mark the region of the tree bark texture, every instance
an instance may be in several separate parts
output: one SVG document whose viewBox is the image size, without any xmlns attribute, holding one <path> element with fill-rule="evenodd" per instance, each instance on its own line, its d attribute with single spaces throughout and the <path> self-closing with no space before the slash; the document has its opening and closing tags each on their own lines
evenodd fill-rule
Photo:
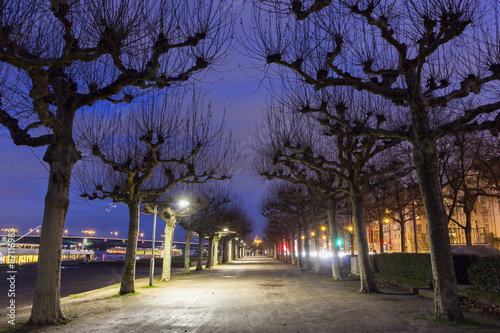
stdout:
<svg viewBox="0 0 500 333">
<path fill-rule="evenodd" d="M 214 255 L 213 266 L 217 266 L 218 265 L 220 260 L 219 255 L 219 245 L 220 237 L 216 236 L 214 238 Z"/>
<path fill-rule="evenodd" d="M 303 246 L 302 231 L 300 223 L 297 227 L 297 244 L 298 242 L 297 249 L 298 255 L 297 262 L 297 266 L 299 267 L 303 267 L 303 264 L 304 258 L 302 254 L 303 252 Z"/>
<path fill-rule="evenodd" d="M 472 245 L 472 210 L 467 210 L 465 213 L 466 220 L 466 224 L 464 229 L 466 240 L 466 245 Z"/>
<path fill-rule="evenodd" d="M 186 241 L 184 257 L 184 274 L 189 274 L 190 272 L 190 254 L 191 240 L 193 231 L 190 228 L 187 232 L 186 237 Z"/>
<path fill-rule="evenodd" d="M 206 268 L 208 269 L 212 267 L 213 257 L 213 242 L 214 236 L 210 235 L 209 234 L 208 241 L 208 246 L 207 259 Z"/>
<path fill-rule="evenodd" d="M 341 271 L 340 259 L 339 254 L 339 246 L 336 241 L 338 237 L 338 228 L 336 211 L 337 213 L 336 207 L 336 203 L 332 200 L 327 200 L 327 213 L 329 226 L 330 236 L 330 240 L 332 244 L 331 248 L 332 254 L 332 280 L 342 280 Z"/>
<path fill-rule="evenodd" d="M 203 269 L 203 262 L 204 242 L 205 235 L 204 231 L 200 231 L 202 232 L 199 232 L 199 238 L 197 262 L 196 271 L 199 271 Z"/>
<path fill-rule="evenodd" d="M 136 253 L 139 230 L 140 199 L 128 205 L 129 211 L 129 225 L 125 258 L 124 267 L 122 278 L 121 285 L 119 293 L 122 295 L 135 292 L 134 283 L 135 279 L 136 257 Z"/>
<path fill-rule="evenodd" d="M 316 232 L 314 237 L 315 251 L 316 255 L 314 258 L 314 267 L 315 273 L 319 273 L 321 269 L 319 251 L 320 246 L 319 237 L 319 232 Z"/>
<path fill-rule="evenodd" d="M 164 251 L 163 263 L 161 281 L 170 281 L 171 275 L 171 265 L 172 251 L 173 239 L 175 227 L 175 220 L 173 221 L 167 221 L 164 231 L 165 236 Z"/>
<path fill-rule="evenodd" d="M 380 248 L 380 253 L 384 253 L 384 246 L 383 248 L 384 242 L 384 229 L 383 227 L 384 219 L 385 218 L 381 217 L 379 219 L 379 230 Z"/>
<path fill-rule="evenodd" d="M 294 247 L 295 239 L 295 235 L 294 228 L 291 228 L 291 239 L 289 251 L 290 251 L 291 260 L 291 264 L 294 265 L 296 264 L 295 251 Z"/>
<path fill-rule="evenodd" d="M 435 317 L 448 320 L 455 320 L 463 318 L 458 295 L 458 290 L 449 237 L 447 216 L 442 195 L 442 190 L 438 175 L 438 159 L 434 140 L 421 140 L 423 141 L 414 143 L 414 151 L 413 158 L 419 179 L 419 184 L 427 218 L 428 235 L 434 284 L 435 308 Z"/>
<path fill-rule="evenodd" d="M 356 241 L 358 256 L 358 260 L 360 271 L 361 288 L 359 292 L 362 293 L 375 293 L 379 292 L 376 286 L 373 271 L 369 257 L 369 248 L 367 240 L 366 230 L 364 220 L 364 199 L 360 189 L 355 186 L 351 186 L 351 192 L 350 196 L 353 207 L 353 218 L 354 232 L 356 237 Z"/>
<path fill-rule="evenodd" d="M 303 230 L 305 238 L 304 239 L 304 245 L 305 259 L 303 263 L 303 268 L 308 269 L 310 265 L 310 247 L 309 240 L 310 236 L 308 228 L 307 223 L 303 223 Z"/>
<path fill-rule="evenodd" d="M 40 239 L 39 256 L 34 297 L 29 324 L 52 324 L 67 320 L 60 307 L 60 285 L 61 265 L 62 243 L 65 219 L 69 205 L 69 192 L 71 176 L 71 171 L 79 156 L 73 141 L 70 137 L 49 146 L 44 158 L 50 165 L 48 188 L 45 198 L 45 205 Z"/>
</svg>

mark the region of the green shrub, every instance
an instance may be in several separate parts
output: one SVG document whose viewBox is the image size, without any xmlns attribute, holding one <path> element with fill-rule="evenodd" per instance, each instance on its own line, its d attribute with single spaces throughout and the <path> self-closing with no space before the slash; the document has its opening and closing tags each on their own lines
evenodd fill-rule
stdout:
<svg viewBox="0 0 500 333">
<path fill-rule="evenodd" d="M 458 284 L 470 284 L 472 283 L 468 277 L 468 271 L 471 266 L 480 258 L 476 255 L 464 254 L 453 254 L 453 258 L 456 275 Z"/>
<path fill-rule="evenodd" d="M 433 279 L 430 254 L 426 253 L 417 254 L 413 253 L 384 253 L 371 256 L 373 271 L 386 275 L 411 279 L 415 280 L 426 281 L 432 283 Z M 478 256 L 463 254 L 454 254 L 453 257 L 456 275 L 458 284 L 467 284 L 471 283 L 468 278 L 468 270 L 471 265 L 478 260 Z"/>
<path fill-rule="evenodd" d="M 384 253 L 382 254 L 378 254 L 374 256 L 370 256 L 372 260 L 372 266 L 381 274 L 411 279 L 416 280 L 432 282 L 432 272 L 430 258 L 430 254 L 400 253 Z"/>
<path fill-rule="evenodd" d="M 473 285 L 472 288 L 479 291 L 484 291 L 496 293 L 500 294 L 500 256 L 494 256 L 492 257 L 487 257 L 479 258 L 469 269 L 468 273 L 469 279 Z"/>
</svg>

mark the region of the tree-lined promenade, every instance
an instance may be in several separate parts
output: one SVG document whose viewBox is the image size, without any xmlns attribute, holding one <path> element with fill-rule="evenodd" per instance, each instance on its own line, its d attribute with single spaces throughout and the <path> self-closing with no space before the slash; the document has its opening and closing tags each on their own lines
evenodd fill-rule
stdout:
<svg viewBox="0 0 500 333">
<path fill-rule="evenodd" d="M 268 223 L 266 234 L 271 241 L 286 240 L 291 251 L 295 243 L 306 252 L 305 262 L 299 254 L 298 263 L 308 269 L 310 238 L 323 220 L 328 221 L 333 259 L 332 279 L 342 281 L 338 261 L 339 212 L 350 210 L 360 269 L 361 294 L 379 293 L 370 259 L 366 228 L 370 213 L 379 223 L 380 247 L 383 251 L 382 222 L 388 214 L 404 228 L 410 202 L 415 205 L 417 194 L 425 212 L 434 291 L 434 318 L 457 322 L 462 318 L 448 225 L 451 221 L 464 230 L 468 244 L 472 241 L 472 210 L 479 197 L 498 198 L 498 135 L 500 128 L 500 49 L 499 10 L 496 2 L 476 0 L 340 0 L 254 0 L 247 16 L 234 7 L 233 1 L 164 0 L 118 1 L 21 0 L 0 2 L 0 126 L 16 145 L 46 148 L 43 159 L 49 173 L 41 233 L 37 276 L 30 325 L 48 325 L 66 321 L 60 302 L 61 248 L 71 189 L 85 199 L 120 203 L 128 206 L 128 243 L 120 295 L 134 293 L 135 263 L 140 211 L 165 220 L 166 245 L 171 241 L 176 223 L 209 242 L 208 268 L 216 264 L 217 244 L 222 242 L 221 261 L 228 261 L 228 244 L 251 234 L 251 222 L 243 201 L 230 188 L 220 184 L 245 168 L 239 164 L 249 164 L 256 175 L 273 182 L 260 207 Z M 252 65 L 258 79 L 269 79 L 269 101 L 263 121 L 252 141 L 253 150 L 244 154 L 225 126 L 224 115 L 217 119 L 212 104 L 204 99 L 206 75 L 221 74 L 234 48 Z M 192 205 L 183 211 L 177 203 L 181 196 L 191 197 Z M 488 152 L 480 155 L 477 142 L 487 141 Z M 167 263 L 161 280 L 170 280 L 170 272 Z M 465 222 L 456 217 L 457 210 L 466 213 Z M 469 181 L 472 172 L 481 180 Z M 235 23 L 240 21 L 243 29 L 235 30 Z"/>
<path fill-rule="evenodd" d="M 182 271 L 173 271 L 173 281 L 166 283 L 155 281 L 155 288 L 147 288 L 147 278 L 136 281 L 138 294 L 118 297 L 118 286 L 76 297 L 62 299 L 63 310 L 72 319 L 69 323 L 39 330 L 41 332 L 80 332 L 93 331 L 122 332 L 126 330 L 132 332 L 299 332 L 418 332 L 496 332 L 500 327 L 500 323 L 497 317 L 466 313 L 469 323 L 457 326 L 432 321 L 433 309 L 432 300 L 406 294 L 398 290 L 379 286 L 383 294 L 366 295 L 357 293 L 359 281 L 332 282 L 327 275 L 313 273 L 265 256 L 258 255 L 235 260 L 208 270 L 182 275 Z"/>
</svg>

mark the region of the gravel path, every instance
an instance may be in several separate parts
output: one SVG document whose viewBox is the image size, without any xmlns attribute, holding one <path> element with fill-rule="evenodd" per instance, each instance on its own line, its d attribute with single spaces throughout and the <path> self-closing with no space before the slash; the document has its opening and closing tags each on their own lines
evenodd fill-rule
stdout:
<svg viewBox="0 0 500 333">
<path fill-rule="evenodd" d="M 73 320 L 68 324 L 45 328 L 39 331 L 48 332 L 209 332 L 368 332 L 500 332 L 500 321 L 498 317 L 468 313 L 469 324 L 456 326 L 431 321 L 433 306 L 432 300 L 406 294 L 394 289 L 381 288 L 383 294 L 365 295 L 357 293 L 360 281 L 330 282 L 327 276 L 312 273 L 264 256 L 240 259 L 211 269 L 192 273 L 186 276 L 179 275 L 171 282 L 156 282 L 156 288 L 145 288 L 146 279 L 137 284 L 138 295 L 122 297 L 113 296 L 118 290 L 117 286 L 83 296 L 80 300 L 63 301 L 64 312 Z"/>
</svg>

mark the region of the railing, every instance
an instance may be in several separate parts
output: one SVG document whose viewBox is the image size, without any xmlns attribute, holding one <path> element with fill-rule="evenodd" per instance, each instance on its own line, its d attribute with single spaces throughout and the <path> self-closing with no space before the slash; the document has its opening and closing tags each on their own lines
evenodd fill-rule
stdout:
<svg viewBox="0 0 500 333">
<path fill-rule="evenodd" d="M 465 230 L 462 228 L 449 228 L 450 244 L 453 245 L 467 245 Z M 479 228 L 471 228 L 471 237 L 472 245 L 484 245 L 488 244 L 487 237 L 487 233 L 484 227 Z"/>
</svg>

